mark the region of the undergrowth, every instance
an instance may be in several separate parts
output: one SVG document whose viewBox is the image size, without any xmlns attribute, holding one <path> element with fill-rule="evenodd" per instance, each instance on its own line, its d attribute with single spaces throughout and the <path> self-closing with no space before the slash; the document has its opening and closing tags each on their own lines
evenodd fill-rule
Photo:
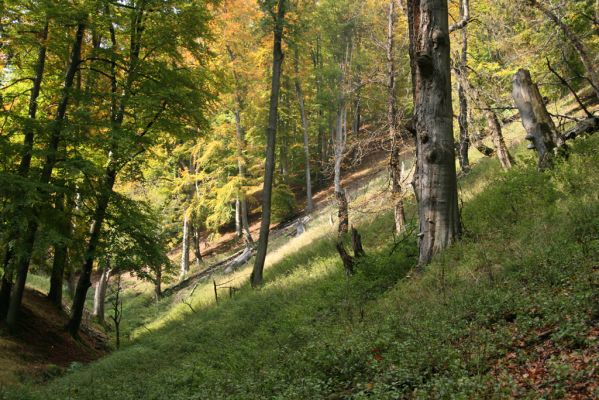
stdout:
<svg viewBox="0 0 599 400">
<path fill-rule="evenodd" d="M 517 167 L 503 173 L 495 160 L 485 160 L 459 183 L 465 202 L 462 211 L 464 238 L 436 258 L 421 274 L 413 270 L 417 257 L 417 244 L 413 236 L 393 239 L 391 211 L 363 217 L 358 225 L 368 254 L 357 265 L 357 275 L 345 277 L 330 235 L 323 235 L 275 262 L 267 272 L 265 286 L 257 291 L 245 285 L 231 298 L 224 298 L 218 306 L 198 299 L 193 311 L 180 304 L 176 316 L 146 329 L 129 346 L 87 366 L 79 366 L 43 387 L 19 388 L 0 395 L 0 399 L 349 399 L 458 398 L 562 398 L 568 394 L 588 398 L 598 397 L 599 271 L 599 136 L 575 141 L 568 159 L 557 162 L 552 170 L 538 173 L 530 155 L 520 155 Z M 164 301 L 157 309 L 162 317 L 175 311 Z M 135 307 L 152 307 L 142 295 Z"/>
</svg>

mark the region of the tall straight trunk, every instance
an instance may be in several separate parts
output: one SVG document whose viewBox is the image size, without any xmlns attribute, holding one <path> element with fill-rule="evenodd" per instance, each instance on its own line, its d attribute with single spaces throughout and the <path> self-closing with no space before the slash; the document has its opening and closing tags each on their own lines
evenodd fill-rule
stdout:
<svg viewBox="0 0 599 400">
<path fill-rule="evenodd" d="M 158 302 L 162 296 L 162 289 L 161 285 L 162 281 L 162 266 L 158 266 L 155 271 L 156 277 L 155 275 L 154 284 L 154 290 L 155 298 Z"/>
<path fill-rule="evenodd" d="M 238 197 L 235 202 L 235 229 L 237 237 L 239 238 L 241 237 L 243 233 L 241 223 L 241 210 L 240 201 Z"/>
<path fill-rule="evenodd" d="M 470 138 L 468 128 L 468 101 L 466 96 L 465 89 L 459 79 L 458 81 L 457 88 L 458 89 L 459 107 L 459 112 L 458 121 L 460 133 L 459 148 L 458 159 L 459 157 L 460 167 L 463 172 L 467 172 L 470 170 L 469 157 L 468 153 L 470 145 Z M 461 30 L 462 40 L 462 44 L 460 56 L 460 67 L 465 70 L 467 63 L 468 42 L 467 27 L 463 26 Z M 468 0 L 460 0 L 460 18 L 462 19 L 466 18 L 469 13 L 469 9 Z"/>
<path fill-rule="evenodd" d="M 64 273 L 68 256 L 68 246 L 66 240 L 70 237 L 71 229 L 71 212 L 69 211 L 65 212 L 65 196 L 60 193 L 57 196 L 55 203 L 55 208 L 61 216 L 61 220 L 58 227 L 64 239 L 54 245 L 54 253 L 52 269 L 50 280 L 50 289 L 48 295 L 48 299 L 55 305 L 60 308 L 62 308 Z"/>
<path fill-rule="evenodd" d="M 460 67 L 454 68 L 454 71 L 460 85 L 466 93 L 483 111 L 483 113 L 487 122 L 487 127 L 491 135 L 497 156 L 504 170 L 508 170 L 512 167 L 514 160 L 509 151 L 505 143 L 500 122 L 496 114 L 492 109 L 490 105 L 471 82 L 466 75 L 466 70 Z"/>
<path fill-rule="evenodd" d="M 303 91 L 302 92 L 299 76 L 299 54 L 296 46 L 295 53 L 295 88 L 301 117 L 303 133 L 303 139 L 305 162 L 306 197 L 307 197 L 306 210 L 307 214 L 313 211 L 314 207 L 312 195 L 312 187 L 311 178 L 310 159 L 309 136 L 309 124 L 305 109 L 305 105 Z"/>
<path fill-rule="evenodd" d="M 117 173 L 110 162 L 105 175 L 101 194 L 95 208 L 93 222 L 91 226 L 89 238 L 85 253 L 84 263 L 82 267 L 73 298 L 73 303 L 71 309 L 71 316 L 67 326 L 68 332 L 73 336 L 77 335 L 82 319 L 87 292 L 91 284 L 91 275 L 101 232 L 102 225 L 106 215 Z"/>
<path fill-rule="evenodd" d="M 81 57 L 81 50 L 85 28 L 85 23 L 78 24 L 74 43 L 72 48 L 71 55 L 64 81 L 62 95 L 58 105 L 55 118 L 52 124 L 50 140 L 48 145 L 46 158 L 40 178 L 40 183 L 43 186 L 49 183 L 54 168 L 57 161 L 57 154 L 68 104 L 71 97 L 71 91 L 76 73 Z M 32 211 L 33 216 L 28 219 L 26 231 L 20 241 L 21 241 L 20 252 L 16 265 L 16 277 L 15 284 L 11 293 L 11 298 L 6 320 L 8 326 L 10 330 L 15 330 L 26 282 L 32 252 L 38 227 L 38 222 L 36 216 L 39 212 L 35 207 Z"/>
<path fill-rule="evenodd" d="M 198 267 L 202 264 L 203 261 L 201 253 L 201 238 L 200 234 L 201 234 L 200 228 L 196 225 L 190 222 L 191 239 L 194 255 L 195 260 Z"/>
<path fill-rule="evenodd" d="M 102 270 L 101 274 L 97 282 L 94 295 L 94 299 L 93 310 L 92 314 L 100 324 L 105 324 L 105 304 L 106 292 L 111 272 L 110 266 L 105 266 Z"/>
<path fill-rule="evenodd" d="M 416 169 L 413 182 L 418 205 L 420 232 L 420 245 L 419 265 L 423 266 L 429 263 L 434 255 L 459 239 L 461 232 L 458 204 L 457 183 L 455 163 L 455 151 L 453 135 L 453 119 L 451 91 L 450 59 L 449 55 L 450 45 L 448 26 L 448 9 L 446 0 L 408 0 L 408 11 L 412 62 L 411 66 L 414 85 L 414 125 L 417 135 L 416 160 Z"/>
<path fill-rule="evenodd" d="M 251 283 L 253 287 L 257 287 L 261 285 L 263 281 L 263 270 L 267 252 L 271 215 L 271 200 L 275 163 L 276 132 L 278 116 L 278 107 L 280 87 L 281 72 L 283 60 L 282 42 L 285 11 L 285 0 L 278 0 L 278 5 L 274 29 L 273 62 L 271 89 L 267 135 L 267 141 L 266 158 L 262 205 L 262 218 L 258 246 L 251 279 Z"/>
<path fill-rule="evenodd" d="M 394 211 L 395 229 L 397 233 L 401 232 L 406 223 L 403 202 L 403 193 L 401 183 L 401 166 L 400 159 L 402 140 L 400 131 L 398 128 L 398 116 L 396 94 L 396 81 L 395 77 L 396 73 L 395 60 L 395 28 L 397 19 L 396 0 L 390 0 L 389 4 L 388 19 L 387 54 L 387 91 L 388 101 L 387 120 L 389 128 L 389 137 L 392 142 L 389 169 L 392 187 L 392 196 L 394 204 Z"/>
<path fill-rule="evenodd" d="M 190 223 L 188 214 L 184 213 L 183 225 L 182 230 L 183 235 L 182 240 L 182 251 L 180 267 L 180 279 L 184 279 L 189 272 L 190 246 L 191 241 L 190 232 Z"/>
<path fill-rule="evenodd" d="M 588 80 L 591 84 L 598 99 L 599 99 L 599 75 L 596 69 L 596 64 L 585 45 L 584 45 L 579 37 L 573 32 L 569 26 L 565 23 L 551 10 L 545 5 L 538 0 L 526 0 L 529 4 L 537 9 L 545 15 L 555 24 L 561 29 L 564 35 L 570 42 L 578 54 L 581 61 L 586 70 Z"/>
</svg>

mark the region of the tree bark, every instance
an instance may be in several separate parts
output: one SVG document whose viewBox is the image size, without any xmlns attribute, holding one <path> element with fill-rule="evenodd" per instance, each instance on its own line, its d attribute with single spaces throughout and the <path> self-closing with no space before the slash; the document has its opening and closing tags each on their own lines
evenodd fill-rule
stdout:
<svg viewBox="0 0 599 400">
<path fill-rule="evenodd" d="M 203 259 L 201 253 L 201 235 L 200 237 L 201 232 L 200 228 L 197 227 L 196 224 L 191 223 L 190 225 L 191 235 L 191 239 L 193 247 L 194 256 L 198 267 L 203 263 Z"/>
<path fill-rule="evenodd" d="M 296 46 L 295 53 L 295 88 L 301 117 L 303 133 L 303 139 L 305 162 L 306 198 L 307 196 L 306 209 L 306 213 L 311 213 L 314 208 L 312 193 L 311 171 L 310 164 L 309 132 L 309 124 L 305 109 L 304 96 L 301 86 L 299 76 L 299 54 Z"/>
<path fill-rule="evenodd" d="M 182 232 L 182 253 L 180 267 L 180 279 L 184 279 L 189 272 L 190 246 L 191 241 L 190 234 L 190 223 L 188 215 L 186 211 L 184 214 Z"/>
<path fill-rule="evenodd" d="M 464 88 L 459 79 L 458 81 L 459 114 L 458 121 L 460 131 L 459 150 L 458 156 L 462 172 L 466 173 L 470 170 L 469 157 L 468 153 L 470 144 L 468 121 L 468 102 Z M 460 56 L 460 68 L 465 69 L 467 65 L 468 43 L 467 28 L 465 24 L 461 29 L 462 39 L 462 46 Z M 469 17 L 469 0 L 460 0 L 460 14 L 461 20 L 467 20 Z"/>
<path fill-rule="evenodd" d="M 395 216 L 395 229 L 397 233 L 401 232 L 406 222 L 403 201 L 403 192 L 401 182 L 402 178 L 400 156 L 403 142 L 399 128 L 397 107 L 396 92 L 395 42 L 395 29 L 397 18 L 397 13 L 395 7 L 396 0 L 390 0 L 389 4 L 388 19 L 387 54 L 387 91 L 388 101 L 387 120 L 389 128 L 389 137 L 392 142 L 389 169 L 392 187 L 392 197 L 394 202 Z"/>
<path fill-rule="evenodd" d="M 81 57 L 81 50 L 85 28 L 85 23 L 78 24 L 74 43 L 72 48 L 70 60 L 65 77 L 63 86 L 62 95 L 57 108 L 56 114 L 51 131 L 50 141 L 48 145 L 46 158 L 40 178 L 40 182 L 43 186 L 49 183 L 53 170 L 57 160 L 57 154 L 68 104 L 71 97 L 71 90 L 73 86 L 75 76 Z M 10 303 L 6 320 L 9 330 L 13 331 L 16 327 L 19 312 L 25 287 L 32 252 L 38 227 L 38 223 L 35 215 L 28 220 L 26 231 L 21 240 L 22 244 L 16 266 L 16 280 L 11 295 Z M 37 214 L 38 210 L 34 208 L 31 214 Z"/>
<path fill-rule="evenodd" d="M 260 287 L 263 281 L 263 270 L 267 251 L 270 227 L 271 213 L 271 201 L 275 162 L 276 134 L 278 115 L 278 109 L 280 86 L 281 72 L 284 55 L 282 49 L 283 28 L 284 22 L 286 4 L 285 0 L 278 0 L 277 12 L 274 23 L 273 63 L 271 89 L 268 123 L 266 157 L 262 205 L 262 216 L 260 232 L 256 258 L 251 278 L 252 287 Z"/>
<path fill-rule="evenodd" d="M 538 0 L 525 0 L 533 7 L 537 9 L 545 15 L 561 29 L 564 35 L 570 42 L 578 54 L 584 67 L 585 67 L 587 73 L 587 77 L 593 88 L 598 99 L 599 99 L 599 75 L 596 69 L 596 64 L 585 46 L 582 42 L 579 37 L 576 36 L 569 26 L 562 21 L 556 14 Z"/>
<path fill-rule="evenodd" d="M 96 285 L 94 296 L 93 310 L 92 314 L 101 325 L 105 324 L 105 304 L 106 292 L 108 284 L 110 278 L 111 270 L 109 266 L 105 266 L 102 270 L 101 274 Z"/>
<path fill-rule="evenodd" d="M 3 256 L 3 272 L 2 279 L 0 283 L 0 319 L 4 320 L 8 311 L 10 300 L 11 291 L 13 284 L 13 280 L 12 271 L 9 267 L 10 261 L 12 257 L 11 250 L 7 245 L 5 254 Z"/>
<path fill-rule="evenodd" d="M 338 218 L 339 222 L 338 229 L 338 235 L 341 235 L 347 233 L 349 229 L 349 218 L 348 201 L 347 196 L 344 189 L 343 191 L 335 192 L 336 197 L 338 205 Z"/>
<path fill-rule="evenodd" d="M 513 86 L 512 96 L 521 116 L 522 123 L 527 133 L 526 140 L 532 141 L 528 148 L 537 150 L 539 156 L 538 165 L 539 171 L 551 166 L 553 150 L 563 144 L 563 140 L 557 130 L 554 123 L 546 109 L 543 99 L 540 94 L 538 87 L 532 81 L 529 71 L 521 68 L 515 75 L 512 82 Z"/>
<path fill-rule="evenodd" d="M 453 135 L 453 116 L 451 94 L 450 60 L 449 55 L 450 45 L 448 27 L 448 12 L 446 0 L 410 0 L 408 4 L 412 73 L 414 84 L 414 126 L 417 133 L 417 161 L 413 184 L 418 204 L 420 231 L 420 246 L 419 264 L 422 266 L 429 263 L 434 255 L 459 239 L 461 232 L 458 206 L 457 183 L 455 164 L 455 151 Z"/>
</svg>

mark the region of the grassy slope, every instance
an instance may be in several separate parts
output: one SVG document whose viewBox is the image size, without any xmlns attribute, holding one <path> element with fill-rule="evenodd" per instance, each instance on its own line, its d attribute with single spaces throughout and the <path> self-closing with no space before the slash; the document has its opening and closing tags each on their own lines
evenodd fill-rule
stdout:
<svg viewBox="0 0 599 400">
<path fill-rule="evenodd" d="M 374 189 L 353 202 L 368 257 L 360 264 L 358 276 L 345 279 L 324 215 L 314 222 L 305 237 L 282 245 L 270 258 L 266 287 L 256 292 L 244 285 L 236 297 L 212 305 L 211 283 L 198 286 L 190 300 L 195 312 L 180 302 L 189 292 L 149 307 L 149 295 L 130 296 L 125 318 L 132 320 L 128 333 L 135 339 L 126 348 L 41 387 L 4 394 L 6 398 L 149 399 L 222 399 L 393 398 L 416 397 L 493 398 L 514 396 L 536 398 L 545 390 L 554 398 L 579 391 L 584 399 L 592 396 L 589 382 L 597 381 L 598 320 L 599 206 L 599 136 L 577 142 L 567 163 L 560 164 L 551 173 L 537 174 L 530 156 L 520 156 L 519 166 L 508 173 L 500 172 L 496 160 L 485 160 L 461 182 L 465 239 L 440 256 L 422 275 L 410 274 L 417 250 L 415 240 L 404 240 L 392 256 L 391 212 L 368 213 L 389 202 Z M 249 272 L 247 268 L 233 275 L 239 287 Z"/>
</svg>

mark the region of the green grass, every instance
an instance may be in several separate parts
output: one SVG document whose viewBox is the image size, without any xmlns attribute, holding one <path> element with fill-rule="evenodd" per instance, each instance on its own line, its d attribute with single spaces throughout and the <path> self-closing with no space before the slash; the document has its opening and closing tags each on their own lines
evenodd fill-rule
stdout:
<svg viewBox="0 0 599 400">
<path fill-rule="evenodd" d="M 126 333 L 132 340 L 122 349 L 91 365 L 79 367 L 42 387 L 19 387 L 0 396 L 9 399 L 290 399 L 505 398 L 560 398 L 580 384 L 597 381 L 597 337 L 599 302 L 599 135 L 574 142 L 569 159 L 558 163 L 552 171 L 537 173 L 532 155 L 518 147 L 518 165 L 506 174 L 495 159 L 480 160 L 476 168 L 460 181 L 465 232 L 463 240 L 442 254 L 421 274 L 414 272 L 417 250 L 415 238 L 404 239 L 393 254 L 392 218 L 388 199 L 380 194 L 384 178 L 354 195 L 352 218 L 361 231 L 368 256 L 359 263 L 356 276 L 346 279 L 333 244 L 334 233 L 327 223 L 328 210 L 311 222 L 307 234 L 291 242 L 280 238 L 269 257 L 265 287 L 254 291 L 246 285 L 249 267 L 216 281 L 231 280 L 242 289 L 232 298 L 214 305 L 211 281 L 200 285 L 189 299 L 190 290 L 154 305 L 145 287 L 128 288 L 125 306 Z M 543 375 L 539 382 L 523 377 L 542 359 Z M 590 356 L 591 362 L 572 362 Z M 180 302 L 184 298 L 195 310 Z"/>
</svg>

